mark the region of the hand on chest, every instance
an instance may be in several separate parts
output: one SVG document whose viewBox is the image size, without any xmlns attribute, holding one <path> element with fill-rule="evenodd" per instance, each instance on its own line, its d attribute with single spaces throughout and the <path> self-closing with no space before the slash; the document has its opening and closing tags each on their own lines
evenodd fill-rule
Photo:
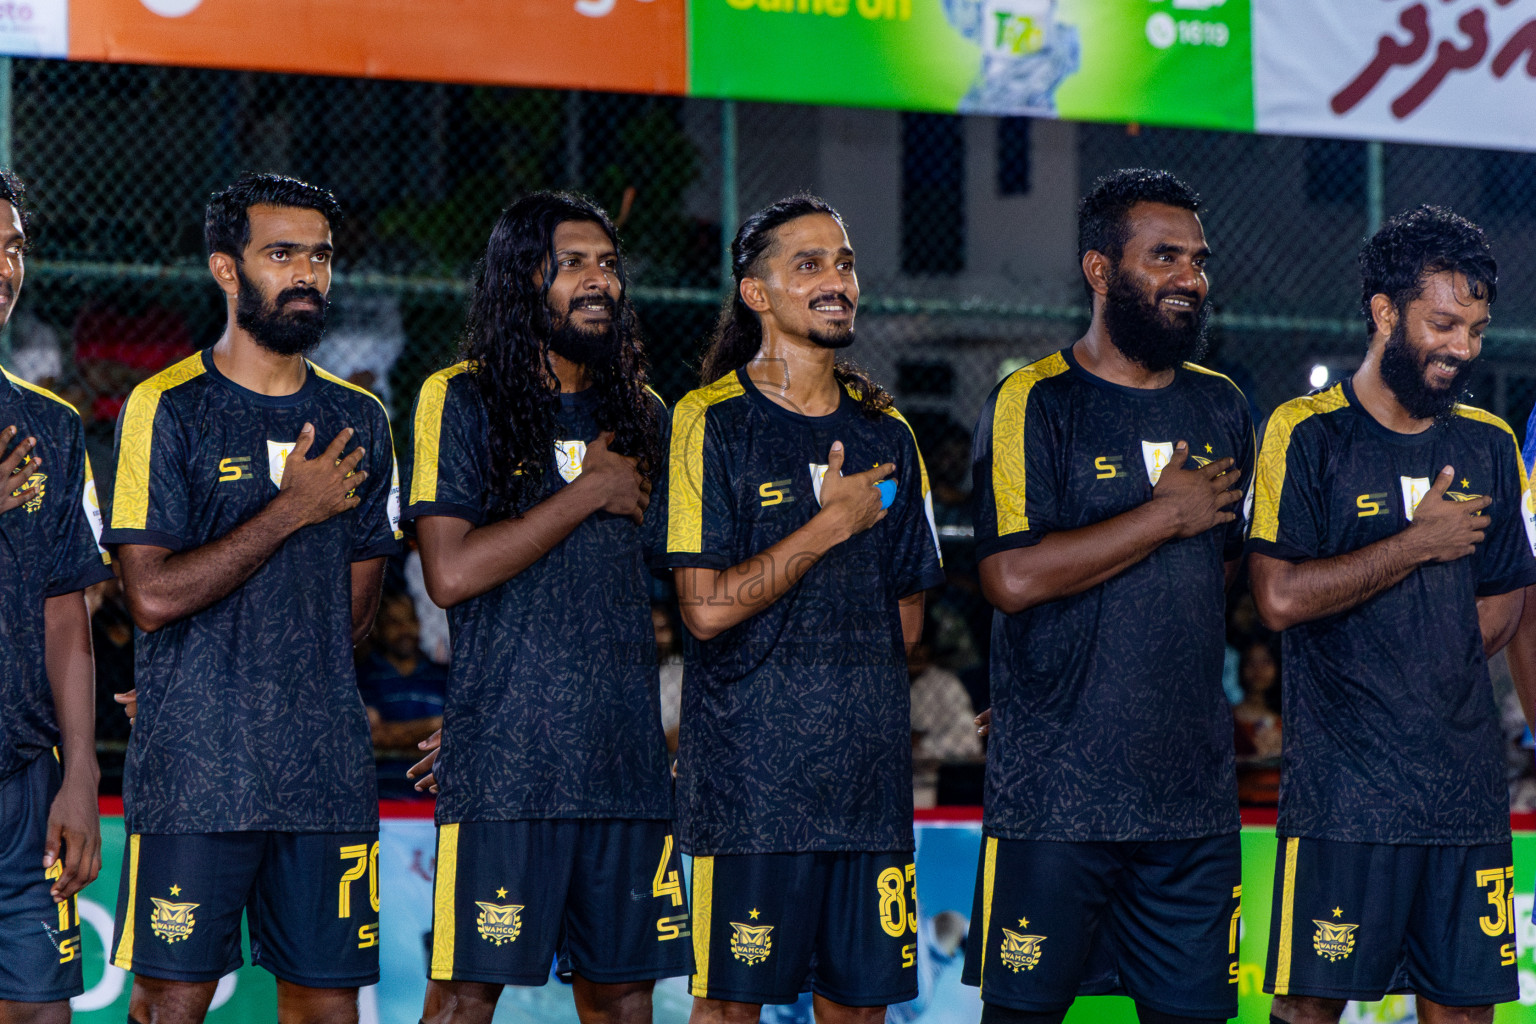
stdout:
<svg viewBox="0 0 1536 1024">
<path fill-rule="evenodd" d="M 745 467 L 741 498 L 747 508 L 757 510 L 756 518 L 766 520 L 779 517 L 793 508 L 801 514 L 797 518 L 808 518 L 824 505 L 823 490 L 829 471 L 830 441 L 825 450 L 818 453 L 808 445 L 798 446 L 794 456 L 779 450 L 766 452 L 756 461 L 762 468 Z M 846 477 L 865 472 L 885 463 L 896 463 L 896 455 L 871 444 L 847 443 L 840 476 Z M 872 483 L 879 491 L 883 507 L 889 508 L 896 498 L 900 466 L 897 462 L 897 469 L 883 479 Z"/>
</svg>

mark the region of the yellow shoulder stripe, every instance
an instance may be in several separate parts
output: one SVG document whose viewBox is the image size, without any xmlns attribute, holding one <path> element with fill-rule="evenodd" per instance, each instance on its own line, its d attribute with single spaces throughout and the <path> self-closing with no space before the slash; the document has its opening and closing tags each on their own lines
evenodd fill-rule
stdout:
<svg viewBox="0 0 1536 1024">
<path fill-rule="evenodd" d="M 11 373 L 11 372 L 0 367 L 0 372 L 12 383 L 19 387 L 47 398 L 67 408 L 78 416 L 78 409 L 71 403 L 47 389 L 32 383 Z"/>
<path fill-rule="evenodd" d="M 882 411 L 905 426 L 912 438 L 920 472 L 920 484 L 925 513 L 928 525 L 940 564 L 942 565 L 942 550 L 933 509 L 929 478 L 917 438 L 910 424 L 892 404 Z"/>
<path fill-rule="evenodd" d="M 1026 463 L 1024 440 L 1027 406 L 1031 390 L 1038 382 L 1066 373 L 1070 366 L 1058 351 L 1009 375 L 999 390 L 994 406 L 991 430 L 993 500 L 995 505 L 998 537 L 1029 530 L 1026 500 Z"/>
<path fill-rule="evenodd" d="M 111 529 L 146 529 L 148 509 L 154 421 L 163 394 L 205 373 L 202 353 L 198 352 L 174 364 L 136 386 L 128 399 L 123 413 L 113 491 Z"/>
<path fill-rule="evenodd" d="M 1250 537 L 1275 542 L 1278 535 L 1280 501 L 1285 480 L 1288 451 L 1292 434 L 1301 423 L 1313 416 L 1338 411 L 1349 406 L 1340 382 L 1320 393 L 1294 399 L 1278 407 L 1270 417 L 1255 469 L 1253 516 Z"/>
<path fill-rule="evenodd" d="M 385 421 L 389 439 L 391 456 L 391 470 L 393 478 L 388 485 L 392 490 L 398 486 L 398 462 L 393 439 L 393 427 L 387 410 L 382 401 L 376 394 L 369 390 L 332 374 L 311 361 L 306 360 L 309 367 L 322 379 L 349 389 L 367 396 L 375 402 L 385 414 Z M 394 529 L 394 539 L 399 540 L 404 538 L 403 530 Z"/>
<path fill-rule="evenodd" d="M 448 384 L 451 379 L 472 369 L 469 361 L 463 361 L 432 374 L 422 385 L 417 404 L 414 423 L 414 451 L 410 503 L 436 501 L 443 413 Z"/>
<path fill-rule="evenodd" d="M 703 452 L 706 417 L 708 408 L 744 394 L 744 389 L 733 371 L 705 387 L 692 391 L 679 402 L 674 411 L 669 460 L 668 517 L 668 538 L 667 549 L 669 553 L 700 553 L 702 545 L 702 524 Z"/>
<path fill-rule="evenodd" d="M 1503 419 L 1483 409 L 1458 403 L 1453 410 L 1460 416 L 1497 427 L 1505 432 L 1514 444 L 1522 494 L 1529 492 L 1528 470 L 1524 463 L 1520 439 Z"/>
</svg>

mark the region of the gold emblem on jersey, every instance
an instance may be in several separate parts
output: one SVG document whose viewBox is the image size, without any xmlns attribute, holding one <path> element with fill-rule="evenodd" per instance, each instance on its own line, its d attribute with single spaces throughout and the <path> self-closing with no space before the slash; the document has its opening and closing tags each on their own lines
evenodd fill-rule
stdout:
<svg viewBox="0 0 1536 1024">
<path fill-rule="evenodd" d="M 151 896 L 153 908 L 150 924 L 152 933 L 168 943 L 186 940 L 193 933 L 196 923 L 193 911 L 201 904 L 197 903 L 174 903 Z"/>
<path fill-rule="evenodd" d="M 748 965 L 754 965 L 766 961 L 772 950 L 772 943 L 770 935 L 773 925 L 750 925 L 731 921 L 734 934 L 731 940 L 731 951 L 734 957 Z"/>
<path fill-rule="evenodd" d="M 1123 458 L 1119 456 L 1100 456 L 1095 458 L 1094 465 L 1096 471 L 1095 478 L 1100 480 L 1116 478 L 1122 471 Z"/>
<path fill-rule="evenodd" d="M 1329 921 L 1314 919 L 1314 923 L 1317 927 L 1313 937 L 1313 947 L 1317 954 L 1331 962 L 1335 962 L 1347 958 L 1354 949 L 1357 924 L 1343 923 L 1334 923 Z"/>
<path fill-rule="evenodd" d="M 1004 964 L 1016 973 L 1022 970 L 1033 970 L 1040 962 L 1042 951 L 1040 944 L 1047 936 L 1021 934 L 1004 928 L 1000 959 Z"/>
<path fill-rule="evenodd" d="M 478 932 L 481 937 L 497 946 L 514 941 L 519 937 L 522 927 L 520 913 L 525 905 L 502 905 L 479 901 L 476 901 L 481 910 L 476 922 Z"/>
<path fill-rule="evenodd" d="M 45 494 L 45 483 L 48 475 L 39 471 L 31 474 L 19 489 L 23 490 L 29 487 L 37 487 L 37 493 L 23 505 L 27 513 L 35 513 L 41 509 Z"/>
<path fill-rule="evenodd" d="M 218 478 L 219 482 L 230 482 L 252 478 L 253 474 L 250 468 L 252 460 L 250 456 L 221 458 L 218 464 L 219 474 Z M 277 479 L 281 478 L 280 470 Z"/>
<path fill-rule="evenodd" d="M 1389 492 L 1372 492 L 1358 495 L 1354 504 L 1358 510 L 1356 518 L 1363 518 L 1383 514 L 1389 497 Z"/>
</svg>

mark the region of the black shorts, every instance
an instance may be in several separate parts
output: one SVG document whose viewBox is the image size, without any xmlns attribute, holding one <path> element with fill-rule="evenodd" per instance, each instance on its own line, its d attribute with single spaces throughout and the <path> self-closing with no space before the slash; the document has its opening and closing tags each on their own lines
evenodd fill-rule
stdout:
<svg viewBox="0 0 1536 1024">
<path fill-rule="evenodd" d="M 545 984 L 558 955 L 560 970 L 604 985 L 685 975 L 691 970 L 689 917 L 680 859 L 668 820 L 563 819 L 449 824 L 438 827 L 430 979 L 445 981 L 471 981 L 529 986 Z"/>
<path fill-rule="evenodd" d="M 351 988 L 379 981 L 379 917 L 378 832 L 349 833 L 236 832 L 188 835 L 129 834 L 116 910 L 117 941 L 112 963 L 120 968 L 160 979 L 194 982 L 215 980 L 241 966 L 241 913 L 247 914 L 252 961 L 284 981 L 311 988 Z"/>
<path fill-rule="evenodd" d="M 806 989 L 846 1006 L 884 1006 L 916 998 L 917 904 L 913 853 L 899 852 L 819 852 L 700 856 L 693 858 L 695 971 L 689 988 L 692 996 L 757 1004 L 793 1004 Z"/>
<path fill-rule="evenodd" d="M 53 1002 L 83 993 L 81 941 L 76 896 L 57 904 L 50 894 L 52 880 L 63 874 L 62 858 L 45 872 L 43 862 L 50 806 L 61 785 L 61 770 L 55 755 L 46 753 L 0 783 L 0 822 L 4 822 L 4 834 L 0 836 L 0 1001 Z"/>
<path fill-rule="evenodd" d="M 1473 846 L 1364 844 L 1282 836 L 1278 855 L 1264 989 L 1275 994 L 1372 1001 L 1388 993 L 1410 992 L 1447 1006 L 1482 1006 L 1516 999 L 1519 993 L 1513 901 L 1512 851 L 1510 842 Z"/>
<path fill-rule="evenodd" d="M 1230 1018 L 1237 1014 L 1237 975 L 1241 885 L 1240 836 L 1233 834 L 1185 840 L 1120 842 L 1069 842 L 983 838 L 963 981 L 979 987 L 983 1002 L 1030 1012 L 1054 1012 L 1069 1006 L 1077 995 L 1124 994 L 1155 1010 L 1187 1017 Z"/>
</svg>

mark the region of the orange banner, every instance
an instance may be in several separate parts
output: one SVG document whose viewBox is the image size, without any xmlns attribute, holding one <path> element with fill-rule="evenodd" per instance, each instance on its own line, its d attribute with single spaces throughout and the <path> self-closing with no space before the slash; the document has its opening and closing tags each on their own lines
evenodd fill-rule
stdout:
<svg viewBox="0 0 1536 1024">
<path fill-rule="evenodd" d="M 687 85 L 686 0 L 284 0 L 69 0 L 69 58 L 83 60 L 200 66 L 318 74 L 683 95 Z"/>
</svg>

